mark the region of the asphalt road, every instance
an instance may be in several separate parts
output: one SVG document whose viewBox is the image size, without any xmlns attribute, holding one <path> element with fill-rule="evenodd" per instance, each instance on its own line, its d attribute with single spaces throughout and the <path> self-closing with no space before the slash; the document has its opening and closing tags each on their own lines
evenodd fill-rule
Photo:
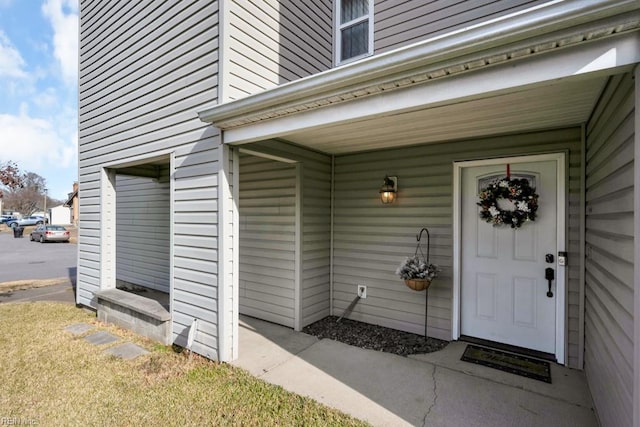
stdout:
<svg viewBox="0 0 640 427">
<path fill-rule="evenodd" d="M 47 243 L 31 242 L 27 234 L 22 238 L 14 238 L 12 230 L 0 232 L 0 283 L 19 280 L 69 278 L 71 282 L 75 283 L 77 267 L 77 245 L 70 243 Z"/>
</svg>

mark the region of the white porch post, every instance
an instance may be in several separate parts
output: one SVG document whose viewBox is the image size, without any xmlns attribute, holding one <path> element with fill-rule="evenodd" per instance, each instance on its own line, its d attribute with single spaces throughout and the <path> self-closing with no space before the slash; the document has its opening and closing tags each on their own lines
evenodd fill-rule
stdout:
<svg viewBox="0 0 640 427">
<path fill-rule="evenodd" d="M 237 293 L 238 283 L 237 266 L 238 262 L 237 231 L 238 214 L 237 209 L 237 157 L 228 145 L 222 144 L 219 148 L 218 195 L 218 284 L 217 288 L 218 308 L 218 323 L 217 327 L 218 335 L 218 360 L 223 361 L 230 361 L 238 358 L 238 302 Z"/>
<path fill-rule="evenodd" d="M 233 249 L 232 270 L 232 281 L 233 294 L 232 309 L 233 313 L 232 320 L 232 348 L 231 359 L 234 360 L 239 357 L 239 260 L 239 196 L 239 178 L 240 172 L 239 168 L 240 162 L 238 149 L 231 149 L 233 158 L 232 170 L 233 174 L 232 198 L 230 206 L 233 223 L 232 226 L 232 245 Z"/>
<path fill-rule="evenodd" d="M 302 286 L 303 282 L 302 271 L 302 239 L 303 227 L 302 223 L 303 219 L 303 192 L 302 183 L 303 167 L 301 163 L 295 163 L 296 173 L 295 230 L 295 262 L 294 303 L 294 331 L 302 331 L 302 310 L 303 291 Z"/>
<path fill-rule="evenodd" d="M 634 355 L 633 370 L 634 376 L 633 407 L 633 426 L 640 427 L 640 167 L 638 163 L 640 160 L 640 66 L 637 64 L 634 70 L 635 86 L 635 104 L 634 161 Z"/>
<path fill-rule="evenodd" d="M 110 289 L 116 287 L 116 172 L 112 169 L 104 168 L 101 170 L 100 195 L 101 193 L 100 222 L 100 289 Z"/>
</svg>

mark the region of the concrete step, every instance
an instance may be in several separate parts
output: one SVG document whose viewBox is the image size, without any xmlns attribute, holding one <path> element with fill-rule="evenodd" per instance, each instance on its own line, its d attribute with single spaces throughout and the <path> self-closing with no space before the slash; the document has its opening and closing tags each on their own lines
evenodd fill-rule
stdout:
<svg viewBox="0 0 640 427">
<path fill-rule="evenodd" d="M 171 342 L 171 333 L 170 326 L 171 314 L 162 304 L 155 300 L 136 294 L 118 289 L 110 289 L 97 292 L 97 316 L 100 321 L 115 324 L 168 346 Z"/>
</svg>

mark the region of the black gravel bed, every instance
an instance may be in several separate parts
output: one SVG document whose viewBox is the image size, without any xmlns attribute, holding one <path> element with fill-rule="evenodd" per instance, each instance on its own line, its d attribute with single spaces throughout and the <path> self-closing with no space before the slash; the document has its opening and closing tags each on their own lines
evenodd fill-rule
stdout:
<svg viewBox="0 0 640 427">
<path fill-rule="evenodd" d="M 425 338 L 424 336 L 380 326 L 343 318 L 339 323 L 337 316 L 329 316 L 303 328 L 303 332 L 321 338 L 327 338 L 358 347 L 406 356 L 413 354 L 429 353 L 443 349 L 449 342 L 433 338 Z"/>
</svg>

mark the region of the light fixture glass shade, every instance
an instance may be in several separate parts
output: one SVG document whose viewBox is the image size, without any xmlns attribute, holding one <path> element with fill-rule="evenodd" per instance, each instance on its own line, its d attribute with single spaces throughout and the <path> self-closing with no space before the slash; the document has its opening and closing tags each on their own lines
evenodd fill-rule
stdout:
<svg viewBox="0 0 640 427">
<path fill-rule="evenodd" d="M 381 193 L 381 200 L 383 204 L 388 204 L 392 203 L 395 199 L 395 192 L 393 191 L 384 191 L 382 192 Z"/>
<path fill-rule="evenodd" d="M 393 203 L 396 198 L 397 190 L 397 177 L 391 177 L 385 176 L 384 183 L 379 192 L 381 200 L 383 204 L 388 204 Z"/>
</svg>

